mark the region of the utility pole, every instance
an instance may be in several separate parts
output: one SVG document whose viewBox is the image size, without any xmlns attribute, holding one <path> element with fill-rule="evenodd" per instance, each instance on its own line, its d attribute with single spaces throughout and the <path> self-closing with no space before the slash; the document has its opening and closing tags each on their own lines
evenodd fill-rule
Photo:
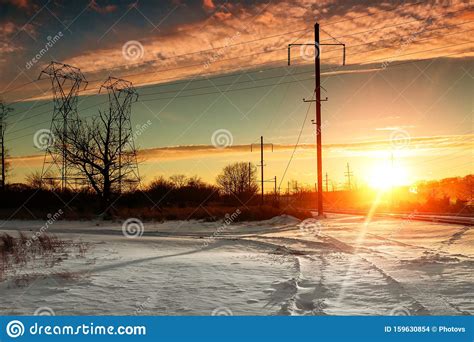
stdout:
<svg viewBox="0 0 474 342">
<path fill-rule="evenodd" d="M 5 106 L 5 105 L 0 99 L 0 134 L 1 156 L 1 175 L 0 186 L 2 191 L 5 190 L 6 167 L 6 161 L 4 141 L 6 127 L 6 123 L 5 120 L 9 112 L 13 110 L 12 108 Z"/>
<path fill-rule="evenodd" d="M 265 204 L 264 203 L 264 181 L 265 183 L 264 176 L 264 139 L 262 135 L 260 138 L 260 165 L 259 165 L 261 168 L 261 205 Z M 251 149 L 251 153 L 253 150 L 253 144 L 250 145 Z M 272 149 L 272 153 L 273 151 L 273 144 L 270 144 Z"/>
<path fill-rule="evenodd" d="M 251 189 L 251 162 L 249 162 L 248 165 L 248 191 L 250 195 Z"/>
<path fill-rule="evenodd" d="M 324 215 L 323 208 L 323 191 L 322 168 L 322 146 L 321 117 L 321 101 L 326 101 L 328 99 L 321 100 L 321 84 L 320 61 L 320 46 L 325 45 L 336 45 L 343 46 L 343 65 L 345 65 L 345 44 L 339 42 L 332 44 L 320 44 L 319 23 L 315 23 L 314 28 L 314 43 L 308 44 L 288 44 L 288 65 L 290 65 L 290 52 L 292 46 L 315 46 L 315 56 L 314 60 L 315 68 L 315 100 L 307 100 L 303 99 L 304 102 L 316 102 L 316 118 L 315 122 L 316 126 L 316 141 L 317 163 L 317 171 L 318 197 L 317 201 L 318 207 L 318 216 L 322 217 Z"/>
<path fill-rule="evenodd" d="M 277 178 L 278 177 L 274 176 L 274 199 L 275 205 L 277 204 L 278 200 L 277 185 Z"/>
<path fill-rule="evenodd" d="M 346 170 L 345 175 L 348 179 L 348 189 L 350 192 L 351 188 L 351 177 L 353 176 L 353 172 L 350 171 L 350 167 L 348 162 L 346 168 L 347 168 L 347 172 Z"/>
<path fill-rule="evenodd" d="M 394 156 L 392 151 L 391 156 L 391 173 L 390 177 L 391 187 L 391 209 L 393 212 L 394 204 L 394 179 L 393 181 L 394 173 Z"/>
<path fill-rule="evenodd" d="M 261 136 L 261 140 L 260 144 L 261 148 L 261 205 L 265 204 L 264 203 L 264 161 L 263 142 L 263 136 Z"/>
<path fill-rule="evenodd" d="M 326 192 L 328 192 L 328 174 L 326 171 L 325 178 L 325 182 Z"/>
</svg>

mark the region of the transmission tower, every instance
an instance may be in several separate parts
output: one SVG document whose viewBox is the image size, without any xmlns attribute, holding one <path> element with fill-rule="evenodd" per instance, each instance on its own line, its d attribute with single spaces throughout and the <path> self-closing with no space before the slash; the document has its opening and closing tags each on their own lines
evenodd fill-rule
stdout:
<svg viewBox="0 0 474 342">
<path fill-rule="evenodd" d="M 6 124 L 5 120 L 9 112 L 13 110 L 13 109 L 7 106 L 0 99 L 0 151 L 1 165 L 0 184 L 1 190 L 5 190 L 6 167 L 6 153 L 4 143 L 4 138 L 5 134 Z"/>
<path fill-rule="evenodd" d="M 136 151 L 133 136 L 131 121 L 131 105 L 138 100 L 138 94 L 131 82 L 121 79 L 113 77 L 109 77 L 100 87 L 99 94 L 102 89 L 106 89 L 108 93 L 109 103 L 109 110 L 117 129 L 119 135 L 118 139 L 119 153 L 119 176 L 118 187 L 117 191 L 121 193 L 125 186 L 129 189 L 134 189 L 138 186 L 140 181 Z"/>
<path fill-rule="evenodd" d="M 87 81 L 79 68 L 53 61 L 41 72 L 38 79 L 49 77 L 52 85 L 54 107 L 50 131 L 49 143 L 44 146 L 45 152 L 42 174 L 42 183 L 46 180 L 53 182 L 59 179 L 62 190 L 78 185 L 83 179 L 79 174 L 78 170 L 69 163 L 66 158 L 66 149 L 68 142 L 68 135 L 72 128 L 79 124 L 79 119 L 77 111 L 78 93 L 80 89 L 87 86 Z"/>
</svg>

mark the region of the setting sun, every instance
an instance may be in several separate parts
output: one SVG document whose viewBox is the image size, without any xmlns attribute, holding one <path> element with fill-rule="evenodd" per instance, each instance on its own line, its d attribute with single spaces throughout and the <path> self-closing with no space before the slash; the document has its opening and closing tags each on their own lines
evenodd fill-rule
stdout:
<svg viewBox="0 0 474 342">
<path fill-rule="evenodd" d="M 394 186 L 400 186 L 408 184 L 408 173 L 406 169 L 398 165 L 393 165 L 389 162 L 385 162 L 374 166 L 369 174 L 368 184 L 372 187 L 378 189 L 385 190 L 389 189 Z"/>
</svg>

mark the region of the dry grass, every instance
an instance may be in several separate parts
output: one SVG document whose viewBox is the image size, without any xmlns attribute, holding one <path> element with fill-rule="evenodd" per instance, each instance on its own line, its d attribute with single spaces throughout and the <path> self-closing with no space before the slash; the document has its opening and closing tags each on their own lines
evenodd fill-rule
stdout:
<svg viewBox="0 0 474 342">
<path fill-rule="evenodd" d="M 28 238 L 24 233 L 20 232 L 17 238 L 7 233 L 0 234 L 0 281 L 4 279 L 9 275 L 14 275 L 18 273 L 30 262 L 37 261 L 41 262 L 48 267 L 52 267 L 61 262 L 68 256 L 68 250 L 76 246 L 79 250 L 79 256 L 85 257 L 87 246 L 85 243 L 75 244 L 71 241 L 60 240 L 57 236 L 50 234 L 42 234 Z M 16 278 L 20 282 L 29 275 L 21 274 Z"/>
<path fill-rule="evenodd" d="M 192 220 L 190 219 L 209 221 L 216 221 L 221 220 L 236 212 L 237 208 L 241 212 L 236 216 L 234 221 L 249 221 L 266 220 L 281 215 L 290 215 L 302 219 L 311 217 L 310 210 L 290 208 L 281 208 L 270 206 L 225 206 L 211 205 L 203 207 L 189 207 L 179 208 L 177 207 L 156 209 L 142 208 L 129 208 L 121 210 L 117 217 L 123 219 L 131 217 L 136 217 L 145 220 L 165 221 L 170 220 Z"/>
</svg>

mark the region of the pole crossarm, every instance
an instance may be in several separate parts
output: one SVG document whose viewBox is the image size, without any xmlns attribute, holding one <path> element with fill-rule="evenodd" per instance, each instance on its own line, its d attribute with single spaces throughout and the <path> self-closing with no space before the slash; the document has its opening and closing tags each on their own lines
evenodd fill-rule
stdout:
<svg viewBox="0 0 474 342">
<path fill-rule="evenodd" d="M 323 46 L 342 46 L 343 48 L 343 61 L 342 65 L 345 66 L 346 64 L 346 45 L 343 43 L 333 43 L 321 44 L 317 42 L 310 44 L 307 43 L 303 44 L 288 44 L 288 66 L 292 65 L 291 64 L 291 47 L 296 46 L 314 46 L 317 51 L 317 53 L 318 59 L 321 52 L 320 47 Z"/>
<path fill-rule="evenodd" d="M 303 98 L 303 102 L 318 102 L 316 99 L 308 100 L 305 99 L 307 98 Z M 319 100 L 319 102 L 323 102 L 328 101 L 328 97 L 327 97 L 324 99 Z"/>
</svg>

